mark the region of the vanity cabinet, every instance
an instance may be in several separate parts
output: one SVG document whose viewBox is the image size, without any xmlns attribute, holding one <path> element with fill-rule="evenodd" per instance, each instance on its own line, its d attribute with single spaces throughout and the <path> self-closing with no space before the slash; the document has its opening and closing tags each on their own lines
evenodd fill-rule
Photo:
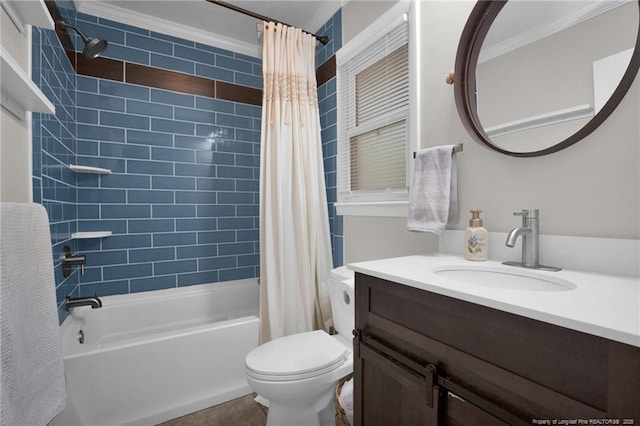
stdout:
<svg viewBox="0 0 640 426">
<path fill-rule="evenodd" d="M 356 272 L 356 316 L 354 345 L 355 425 L 465 425 L 531 425 L 548 420 L 551 424 L 598 424 L 640 424 L 640 348 L 404 285 Z"/>
</svg>

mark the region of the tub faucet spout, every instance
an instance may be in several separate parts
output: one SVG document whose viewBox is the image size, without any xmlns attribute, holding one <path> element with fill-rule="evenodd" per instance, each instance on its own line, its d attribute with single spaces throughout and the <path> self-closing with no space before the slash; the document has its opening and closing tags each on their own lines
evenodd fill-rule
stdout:
<svg viewBox="0 0 640 426">
<path fill-rule="evenodd" d="M 93 309 L 102 308 L 102 301 L 96 296 L 92 297 L 88 297 L 74 298 L 67 296 L 65 299 L 65 310 L 68 311 L 73 308 L 81 306 L 89 306 Z"/>
<path fill-rule="evenodd" d="M 506 247 L 514 247 L 518 238 L 521 237 L 522 243 L 522 262 L 517 262 L 507 261 L 502 263 L 506 265 L 523 267 L 527 268 L 548 270 L 553 271 L 557 271 L 561 270 L 560 268 L 545 266 L 539 264 L 539 209 L 527 209 L 520 212 L 514 212 L 514 215 L 521 215 L 523 219 L 522 226 L 512 229 L 508 234 L 505 243 Z"/>
</svg>

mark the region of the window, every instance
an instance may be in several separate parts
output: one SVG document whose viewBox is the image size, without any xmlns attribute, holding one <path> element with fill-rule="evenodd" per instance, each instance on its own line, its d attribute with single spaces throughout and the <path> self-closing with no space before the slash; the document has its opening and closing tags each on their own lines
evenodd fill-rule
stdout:
<svg viewBox="0 0 640 426">
<path fill-rule="evenodd" d="M 409 15 L 406 4 L 401 3 L 393 8 L 337 53 L 338 129 L 338 209 L 347 205 L 377 203 L 394 201 L 407 203 L 409 196 L 408 189 L 411 172 L 410 153 L 415 145 L 416 133 L 411 127 L 411 112 L 415 104 L 414 94 L 416 90 L 412 77 L 412 64 L 416 62 L 412 55 L 410 47 Z"/>
</svg>

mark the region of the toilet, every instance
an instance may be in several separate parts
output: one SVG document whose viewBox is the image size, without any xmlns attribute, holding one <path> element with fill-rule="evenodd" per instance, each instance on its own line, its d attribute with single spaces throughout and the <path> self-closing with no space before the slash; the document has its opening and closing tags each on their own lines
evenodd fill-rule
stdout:
<svg viewBox="0 0 640 426">
<path fill-rule="evenodd" d="M 248 384 L 260 397 L 270 401 L 266 426 L 322 426 L 335 424 L 335 409 L 333 399 L 335 388 L 339 380 L 353 371 L 353 356 L 352 331 L 354 327 L 354 273 L 345 267 L 339 267 L 330 272 L 328 283 L 334 324 L 337 334 L 330 335 L 324 331 L 319 330 L 291 335 L 272 340 L 252 350 L 247 356 L 245 362 L 245 373 Z"/>
</svg>

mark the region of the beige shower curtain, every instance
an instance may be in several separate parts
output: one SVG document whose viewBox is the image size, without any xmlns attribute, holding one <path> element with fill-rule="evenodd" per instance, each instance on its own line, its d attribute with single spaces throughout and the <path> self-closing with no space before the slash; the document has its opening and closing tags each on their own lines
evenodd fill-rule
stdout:
<svg viewBox="0 0 640 426">
<path fill-rule="evenodd" d="M 264 87 L 262 119 L 260 197 L 260 309 L 261 341 L 265 342 L 283 336 L 316 329 L 327 329 L 331 322 L 327 280 L 332 264 L 327 203 L 326 199 L 315 71 L 315 38 L 299 29 L 272 23 L 265 23 L 263 37 L 263 65 Z"/>
</svg>

